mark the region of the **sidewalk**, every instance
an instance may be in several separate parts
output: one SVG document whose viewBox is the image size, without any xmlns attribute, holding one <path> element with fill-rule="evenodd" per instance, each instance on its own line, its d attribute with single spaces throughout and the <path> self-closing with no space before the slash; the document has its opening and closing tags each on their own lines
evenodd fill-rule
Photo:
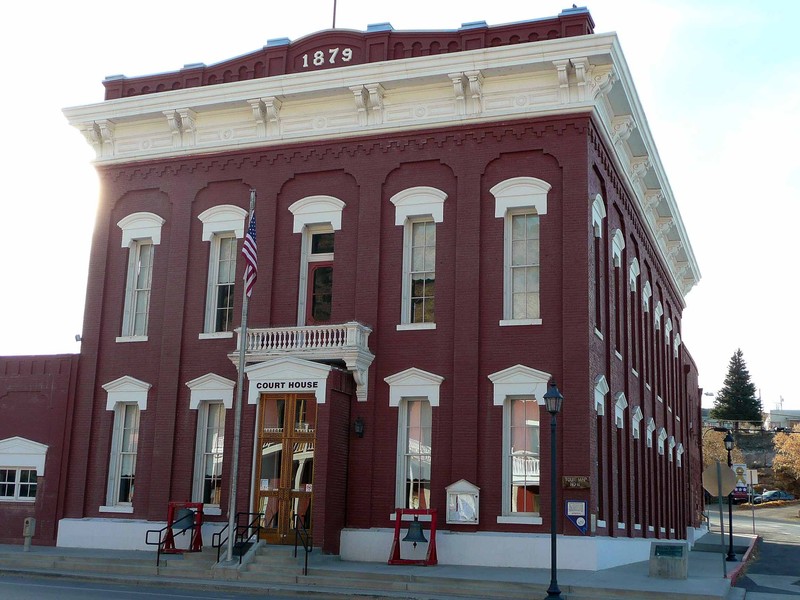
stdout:
<svg viewBox="0 0 800 600">
<path fill-rule="evenodd" d="M 217 554 L 185 555 L 169 558 L 170 567 L 155 568 L 154 552 L 80 549 L 34 546 L 26 553 L 21 546 L 0 545 L 0 578 L 5 573 L 112 581 L 136 582 L 142 585 L 168 586 L 225 590 L 231 592 L 294 595 L 299 597 L 352 598 L 364 597 L 379 598 L 447 599 L 460 598 L 543 598 L 550 582 L 550 569 L 497 568 L 443 565 L 427 567 L 341 561 L 336 557 L 313 552 L 309 558 L 309 572 L 307 576 L 300 574 L 296 562 L 289 570 L 277 566 L 237 569 L 219 569 L 212 575 L 209 563 L 199 563 L 197 557 L 213 561 Z M 649 576 L 649 562 L 645 561 L 599 571 L 559 570 L 557 576 L 559 588 L 565 598 L 580 600 L 623 598 L 627 600 L 665 598 L 673 600 L 741 600 L 745 598 L 745 590 L 730 587 L 752 554 L 757 540 L 755 536 L 734 535 L 734 545 L 739 561 L 724 563 L 719 534 L 705 534 L 689 553 L 688 579 L 662 579 Z M 753 595 L 747 600 L 768 600 L 769 595 Z M 723 576 L 723 567 L 727 570 L 727 578 Z"/>
</svg>

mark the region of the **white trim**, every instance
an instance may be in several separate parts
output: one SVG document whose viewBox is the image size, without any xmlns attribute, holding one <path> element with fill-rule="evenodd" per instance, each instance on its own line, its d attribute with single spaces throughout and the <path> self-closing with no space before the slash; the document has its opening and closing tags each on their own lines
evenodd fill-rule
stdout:
<svg viewBox="0 0 800 600">
<path fill-rule="evenodd" d="M 624 429 L 624 411 L 628 406 L 628 404 L 624 392 L 619 392 L 615 394 L 615 422 L 618 429 Z"/>
<path fill-rule="evenodd" d="M 213 235 L 221 233 L 232 232 L 237 239 L 244 238 L 244 233 L 245 219 L 249 213 L 244 209 L 234 205 L 217 205 L 206 210 L 199 214 L 198 218 L 203 224 L 202 241 L 210 241 Z"/>
<path fill-rule="evenodd" d="M 643 418 L 643 414 L 640 406 L 636 406 L 633 410 L 631 414 L 631 419 L 632 437 L 635 439 L 640 439 L 641 435 L 641 421 Z"/>
<path fill-rule="evenodd" d="M 302 198 L 287 207 L 294 217 L 293 226 L 293 233 L 301 233 L 305 227 L 317 225 L 329 224 L 334 231 L 340 230 L 342 222 L 342 210 L 347 205 L 336 197 L 324 195 L 316 195 Z"/>
<path fill-rule="evenodd" d="M 539 404 L 544 406 L 544 394 L 546 393 L 548 384 L 552 376 L 548 373 L 521 364 L 517 364 L 487 376 L 493 384 L 493 406 L 503 406 L 508 396 L 534 396 Z"/>
<path fill-rule="evenodd" d="M 324 364 L 291 357 L 283 357 L 269 360 L 244 367 L 248 380 L 247 399 L 249 404 L 258 404 L 260 394 L 272 391 L 292 391 L 298 393 L 314 393 L 318 404 L 326 403 L 327 379 L 332 367 Z M 293 389 L 286 386 L 295 381 L 308 382 L 316 386 L 308 389 Z M 279 388 L 267 387 L 269 383 L 276 384 L 286 384 Z"/>
<path fill-rule="evenodd" d="M 595 378 L 594 395 L 594 407 L 598 416 L 603 416 L 605 413 L 605 396 L 609 393 L 610 388 L 604 375 L 600 375 Z"/>
<path fill-rule="evenodd" d="M 620 268 L 622 264 L 622 252 L 625 247 L 625 241 L 624 236 L 620 229 L 615 229 L 612 236 L 612 260 L 614 267 Z"/>
<path fill-rule="evenodd" d="M 15 436 L 0 440 L 0 466 L 9 468 L 36 469 L 37 476 L 44 476 L 45 472 L 46 456 L 49 446 L 19 436 Z"/>
<path fill-rule="evenodd" d="M 233 406 L 233 392 L 236 382 L 213 373 L 209 373 L 189 381 L 185 384 L 190 390 L 190 401 L 189 406 L 190 410 L 197 410 L 201 402 L 210 401 L 221 401 L 226 409 L 231 409 Z"/>
<path fill-rule="evenodd" d="M 103 389 L 107 392 L 106 410 L 113 411 L 118 403 L 134 403 L 138 405 L 140 410 L 143 411 L 147 409 L 147 398 L 148 392 L 152 385 L 127 375 L 102 385 Z"/>
<path fill-rule="evenodd" d="M 499 326 L 503 327 L 510 326 L 542 325 L 542 319 L 540 318 L 538 319 L 501 319 L 499 322 Z"/>
<path fill-rule="evenodd" d="M 436 330 L 436 323 L 432 322 L 421 322 L 419 323 L 404 323 L 396 325 L 396 330 L 399 331 L 428 330 Z"/>
<path fill-rule="evenodd" d="M 595 238 L 602 238 L 602 221 L 607 216 L 606 213 L 604 201 L 601 195 L 597 194 L 592 202 L 591 208 L 592 210 L 592 227 Z"/>
<path fill-rule="evenodd" d="M 631 292 L 635 292 L 637 288 L 637 280 L 640 275 L 640 267 L 639 262 L 637 257 L 634 257 L 631 262 L 629 268 L 629 287 Z"/>
<path fill-rule="evenodd" d="M 416 368 L 410 368 L 384 378 L 384 381 L 390 386 L 389 406 L 398 408 L 403 398 L 427 398 L 432 407 L 439 407 L 439 389 L 444 377 Z"/>
<path fill-rule="evenodd" d="M 446 193 L 436 188 L 427 186 L 418 186 L 403 190 L 392 196 L 389 201 L 395 206 L 395 225 L 400 226 L 405 224 L 408 219 L 429 217 L 436 223 L 443 223 L 443 204 L 447 197 Z"/>
<path fill-rule="evenodd" d="M 495 218 L 505 218 L 509 210 L 525 208 L 534 208 L 539 215 L 547 214 L 547 195 L 552 186 L 546 181 L 532 177 L 516 177 L 502 181 L 490 188 L 490 192 L 495 198 Z"/>
<path fill-rule="evenodd" d="M 161 232 L 165 219 L 154 213 L 148 212 L 137 212 L 126 216 L 120 220 L 117 224 L 122 230 L 121 248 L 129 248 L 135 240 L 150 239 L 154 245 L 159 245 L 161 240 Z"/>
<path fill-rule="evenodd" d="M 646 281 L 642 290 L 642 304 L 644 312 L 647 313 L 650 311 L 650 298 L 652 295 L 652 289 L 649 281 Z"/>
</svg>

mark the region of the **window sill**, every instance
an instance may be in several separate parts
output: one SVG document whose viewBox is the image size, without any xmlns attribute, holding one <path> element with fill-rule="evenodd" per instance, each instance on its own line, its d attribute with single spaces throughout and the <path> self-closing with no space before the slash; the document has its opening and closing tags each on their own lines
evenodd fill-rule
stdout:
<svg viewBox="0 0 800 600">
<path fill-rule="evenodd" d="M 599 329 L 595 328 L 594 331 L 595 336 L 602 340 L 604 339 L 604 337 L 602 333 Z"/>
<path fill-rule="evenodd" d="M 200 333 L 197 339 L 229 339 L 233 337 L 233 332 L 211 332 L 207 333 Z"/>
<path fill-rule="evenodd" d="M 597 520 L 597 528 L 606 528 L 607 524 L 606 521 L 602 520 Z"/>
<path fill-rule="evenodd" d="M 104 513 L 110 513 L 133 514 L 133 506 L 100 506 L 98 510 Z"/>
<path fill-rule="evenodd" d="M 22 498 L 4 497 L 0 497 L 0 503 L 12 503 L 31 504 L 35 502 L 35 498 Z"/>
<path fill-rule="evenodd" d="M 617 359 L 621 361 L 622 361 L 623 358 L 621 353 L 617 350 L 615 350 L 614 353 Z"/>
<path fill-rule="evenodd" d="M 514 326 L 537 325 L 542 325 L 542 319 L 504 319 L 499 321 L 499 325 L 502 327 L 507 326 Z"/>
<path fill-rule="evenodd" d="M 436 323 L 408 323 L 406 324 L 398 324 L 396 327 L 397 331 L 423 330 L 436 330 Z"/>
<path fill-rule="evenodd" d="M 140 342 L 144 342 L 148 341 L 148 336 L 122 336 L 118 337 L 114 340 L 118 343 Z"/>
<path fill-rule="evenodd" d="M 221 516 L 222 512 L 220 507 L 213 506 L 209 506 L 203 505 L 203 514 L 211 516 Z"/>
<path fill-rule="evenodd" d="M 543 523 L 542 517 L 537 515 L 525 516 L 512 516 L 497 516 L 497 524 L 516 524 L 539 525 Z"/>
<path fill-rule="evenodd" d="M 631 371 L 632 375 L 637 378 L 639 377 L 639 374 L 637 370 L 632 368 Z"/>
</svg>

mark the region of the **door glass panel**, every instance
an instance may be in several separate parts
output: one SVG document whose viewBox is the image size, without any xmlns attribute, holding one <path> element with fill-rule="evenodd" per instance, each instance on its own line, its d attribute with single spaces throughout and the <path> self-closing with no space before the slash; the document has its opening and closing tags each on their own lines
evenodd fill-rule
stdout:
<svg viewBox="0 0 800 600">
<path fill-rule="evenodd" d="M 281 470 L 282 448 L 281 442 L 263 442 L 262 447 L 261 468 L 260 472 L 261 476 L 260 487 L 260 491 L 276 490 L 280 487 L 281 481 Z"/>
<path fill-rule="evenodd" d="M 295 442 L 294 447 L 292 473 L 292 489 L 297 491 L 312 492 L 311 488 L 313 479 L 313 444 L 306 442 Z"/>
<path fill-rule="evenodd" d="M 261 496 L 259 504 L 259 512 L 263 514 L 262 527 L 269 529 L 278 529 L 279 499 L 275 496 Z"/>
<path fill-rule="evenodd" d="M 285 400 L 282 398 L 276 399 L 272 398 L 268 398 L 263 407 L 264 412 L 263 423 L 264 433 L 278 433 L 282 432 L 284 426 L 285 412 Z"/>
<path fill-rule="evenodd" d="M 295 431 L 300 432 L 313 432 L 315 428 L 316 414 L 317 407 L 315 400 L 300 398 L 296 401 L 295 410 Z"/>
</svg>

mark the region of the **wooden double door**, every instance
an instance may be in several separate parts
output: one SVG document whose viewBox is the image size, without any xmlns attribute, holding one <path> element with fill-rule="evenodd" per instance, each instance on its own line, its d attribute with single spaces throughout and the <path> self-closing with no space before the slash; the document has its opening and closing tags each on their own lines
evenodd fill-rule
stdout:
<svg viewBox="0 0 800 600">
<path fill-rule="evenodd" d="M 308 531 L 312 532 L 312 494 L 317 408 L 315 396 L 311 394 L 261 394 L 260 401 L 259 436 L 257 450 L 257 473 L 254 504 L 258 512 L 262 512 L 262 539 L 271 544 L 293 544 L 295 540 L 295 516 L 299 516 L 301 522 Z"/>
</svg>

